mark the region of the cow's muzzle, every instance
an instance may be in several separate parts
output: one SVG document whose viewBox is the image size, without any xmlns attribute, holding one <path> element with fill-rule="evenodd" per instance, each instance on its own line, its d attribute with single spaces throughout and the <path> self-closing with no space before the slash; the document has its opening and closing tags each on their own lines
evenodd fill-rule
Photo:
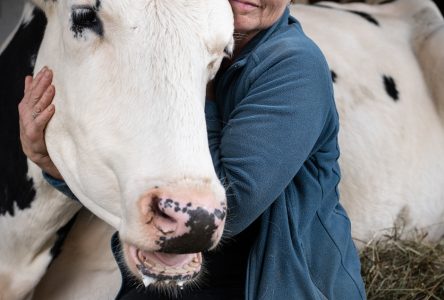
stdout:
<svg viewBox="0 0 444 300">
<path fill-rule="evenodd" d="M 181 284 L 197 277 L 201 269 L 202 261 L 201 252 L 214 248 L 221 238 L 227 212 L 226 201 L 217 201 L 210 191 L 202 188 L 155 188 L 147 191 L 139 200 L 138 204 L 140 215 L 140 223 L 149 239 L 154 239 L 155 249 L 145 249 L 128 244 L 126 246 L 127 261 L 131 270 L 140 274 L 146 285 L 154 283 L 172 283 Z"/>
</svg>

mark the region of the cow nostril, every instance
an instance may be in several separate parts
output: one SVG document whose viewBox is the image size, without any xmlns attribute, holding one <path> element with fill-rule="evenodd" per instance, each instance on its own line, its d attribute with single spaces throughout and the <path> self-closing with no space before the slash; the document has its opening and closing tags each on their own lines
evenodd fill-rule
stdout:
<svg viewBox="0 0 444 300">
<path fill-rule="evenodd" d="M 176 223 L 177 221 L 176 219 L 166 213 L 162 203 L 162 199 L 156 197 L 154 198 L 153 199 L 152 206 L 152 210 L 154 213 L 154 214 L 163 219 L 167 221 L 172 223 Z"/>
<path fill-rule="evenodd" d="M 161 217 L 168 220 L 168 221 L 173 222 L 174 222 L 175 224 L 176 220 L 168 215 L 164 212 L 159 209 L 158 215 L 160 216 L 158 217 Z"/>
</svg>

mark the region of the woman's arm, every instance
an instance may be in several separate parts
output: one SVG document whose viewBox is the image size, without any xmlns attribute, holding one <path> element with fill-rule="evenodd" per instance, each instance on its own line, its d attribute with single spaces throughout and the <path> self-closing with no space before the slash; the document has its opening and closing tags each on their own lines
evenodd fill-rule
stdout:
<svg viewBox="0 0 444 300">
<path fill-rule="evenodd" d="M 290 56 L 260 71 L 260 75 L 254 78 L 247 93 L 232 111 L 225 126 L 221 127 L 221 118 L 217 110 L 216 102 L 206 101 L 206 114 L 210 148 L 215 168 L 221 181 L 227 188 L 228 206 L 231 217 L 227 223 L 227 230 L 234 234 L 241 232 L 263 213 L 284 190 L 310 155 L 323 130 L 333 104 L 333 97 L 328 69 L 323 61 L 301 60 L 294 56 Z"/>
</svg>

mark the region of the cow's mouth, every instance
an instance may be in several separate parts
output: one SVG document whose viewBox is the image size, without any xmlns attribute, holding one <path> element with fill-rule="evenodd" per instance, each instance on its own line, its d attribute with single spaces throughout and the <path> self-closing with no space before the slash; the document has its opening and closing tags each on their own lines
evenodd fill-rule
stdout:
<svg viewBox="0 0 444 300">
<path fill-rule="evenodd" d="M 166 284 L 182 286 L 184 283 L 193 279 L 199 274 L 202 264 L 202 257 L 201 253 L 187 254 L 173 254 L 158 252 L 153 252 L 143 251 L 133 246 L 129 245 L 128 248 L 129 259 L 134 264 L 142 278 L 144 285 L 147 286 L 151 284 Z"/>
</svg>

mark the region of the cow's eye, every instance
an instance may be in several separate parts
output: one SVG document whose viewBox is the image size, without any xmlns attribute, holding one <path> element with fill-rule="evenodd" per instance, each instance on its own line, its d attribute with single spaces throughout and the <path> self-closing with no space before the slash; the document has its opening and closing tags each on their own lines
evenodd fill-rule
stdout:
<svg viewBox="0 0 444 300">
<path fill-rule="evenodd" d="M 82 8 L 77 8 L 73 9 L 72 16 L 72 21 L 74 26 L 76 26 L 86 28 L 91 28 L 97 26 L 98 22 L 96 11 L 92 8 L 84 7 L 80 7 Z"/>
<path fill-rule="evenodd" d="M 81 6 L 79 7 L 74 7 L 72 10 L 72 25 L 71 29 L 74 33 L 74 37 L 82 37 L 84 29 L 94 31 L 98 36 L 103 36 L 104 32 L 103 25 L 97 13 L 98 10 L 96 8 L 87 6 Z"/>
</svg>

